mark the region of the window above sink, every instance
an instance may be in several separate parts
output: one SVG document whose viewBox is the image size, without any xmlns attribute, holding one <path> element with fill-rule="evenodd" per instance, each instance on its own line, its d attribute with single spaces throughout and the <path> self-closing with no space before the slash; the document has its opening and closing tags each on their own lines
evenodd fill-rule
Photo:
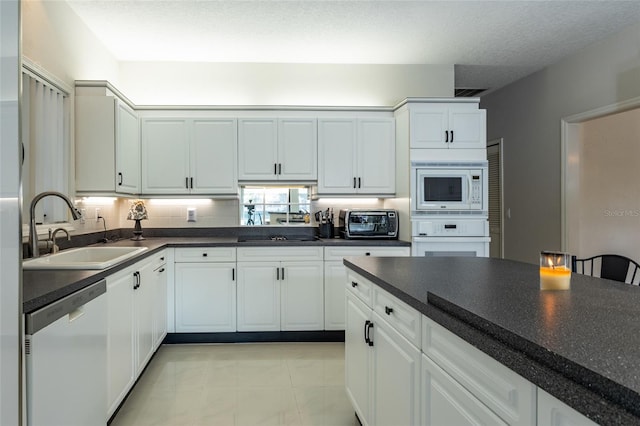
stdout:
<svg viewBox="0 0 640 426">
<path fill-rule="evenodd" d="M 240 189 L 240 224 L 244 226 L 269 225 L 309 225 L 310 221 L 311 197 L 311 190 L 309 186 L 275 186 L 243 185 Z"/>
</svg>

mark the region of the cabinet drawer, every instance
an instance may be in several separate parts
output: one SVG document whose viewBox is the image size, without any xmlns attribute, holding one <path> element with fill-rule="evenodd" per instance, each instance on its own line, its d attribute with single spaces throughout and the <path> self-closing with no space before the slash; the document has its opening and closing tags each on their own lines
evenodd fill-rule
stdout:
<svg viewBox="0 0 640 426">
<path fill-rule="evenodd" d="M 322 247 L 288 246 L 290 247 L 241 247 L 237 249 L 237 261 L 323 261 L 323 252 Z"/>
<path fill-rule="evenodd" d="M 422 414 L 422 425 L 430 426 L 449 425 L 485 425 L 506 426 L 508 425 L 486 406 L 430 359 L 423 354 L 421 363 L 422 373 Z"/>
<path fill-rule="evenodd" d="M 346 284 L 347 288 L 361 300 L 370 308 L 372 307 L 373 294 L 372 294 L 374 285 L 370 281 L 348 269 L 347 270 L 347 280 Z"/>
<path fill-rule="evenodd" d="M 423 316 L 422 333 L 422 351 L 433 361 L 450 375 L 466 389 L 510 425 L 535 425 L 536 389 L 534 385 L 505 366 L 428 318 Z"/>
<path fill-rule="evenodd" d="M 421 313 L 389 293 L 377 286 L 373 287 L 373 309 L 401 334 L 418 348 L 420 348 L 421 332 Z"/>
<path fill-rule="evenodd" d="M 203 247 L 201 248 L 179 248 L 175 250 L 175 263 L 186 262 L 232 262 L 236 260 L 236 247 L 219 247 L 215 248 L 209 247 Z"/>
<path fill-rule="evenodd" d="M 167 255 L 166 250 L 163 250 L 159 252 L 154 254 L 149 257 L 149 263 L 153 265 L 152 268 L 154 270 L 161 266 L 166 264 L 167 262 Z"/>
<path fill-rule="evenodd" d="M 324 256 L 325 260 L 331 260 L 342 261 L 344 257 L 355 256 L 375 256 L 379 257 L 386 256 L 410 256 L 410 247 L 379 247 L 363 246 L 361 247 L 324 247 Z"/>
</svg>

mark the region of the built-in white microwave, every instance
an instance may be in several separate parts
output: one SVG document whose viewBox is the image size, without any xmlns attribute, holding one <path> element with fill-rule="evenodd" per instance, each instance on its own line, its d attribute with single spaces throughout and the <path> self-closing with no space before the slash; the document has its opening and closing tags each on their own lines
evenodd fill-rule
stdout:
<svg viewBox="0 0 640 426">
<path fill-rule="evenodd" d="M 488 163 L 484 161 L 475 161 L 473 162 L 411 162 L 411 208 L 413 217 L 422 217 L 426 215 L 488 216 Z"/>
</svg>

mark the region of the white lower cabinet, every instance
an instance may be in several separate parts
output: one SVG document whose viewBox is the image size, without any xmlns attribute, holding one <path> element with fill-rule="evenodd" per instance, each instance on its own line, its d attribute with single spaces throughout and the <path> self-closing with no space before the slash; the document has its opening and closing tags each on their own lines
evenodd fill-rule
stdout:
<svg viewBox="0 0 640 426">
<path fill-rule="evenodd" d="M 120 404 L 135 381 L 134 358 L 134 281 L 135 265 L 108 277 L 107 282 L 108 327 L 107 342 L 108 418 L 112 415 Z"/>
<path fill-rule="evenodd" d="M 512 425 L 531 426 L 536 424 L 536 386 L 505 366 L 427 317 L 422 316 L 422 352 L 472 395 L 481 404 L 495 414 L 505 422 Z"/>
<path fill-rule="evenodd" d="M 281 303 L 281 331 L 287 331 L 324 330 L 324 298 L 323 261 L 316 261 L 296 262 L 281 262 L 282 273 L 280 285 Z"/>
<path fill-rule="evenodd" d="M 363 246 L 359 247 L 324 247 L 324 326 L 325 330 L 345 330 L 345 282 L 347 279 L 347 273 L 346 268 L 343 263 L 343 258 L 351 256 L 410 256 L 410 247 L 391 247 L 369 246 Z"/>
<path fill-rule="evenodd" d="M 270 248 L 238 248 L 237 331 L 303 331 L 322 330 L 324 326 L 324 279 L 321 247 L 282 247 Z"/>
<path fill-rule="evenodd" d="M 373 317 L 373 331 L 371 335 L 373 354 L 374 379 L 373 388 L 373 419 L 376 425 L 420 425 L 420 382 L 419 378 L 420 368 L 420 350 L 412 344 L 397 331 L 383 320 L 381 316 L 374 312 Z"/>
<path fill-rule="evenodd" d="M 455 425 L 459 426 L 470 425 L 508 425 L 449 375 L 426 356 L 422 354 L 422 424 L 435 426 L 444 425 Z"/>
<path fill-rule="evenodd" d="M 159 260 L 160 264 L 156 266 L 153 271 L 154 286 L 155 290 L 154 301 L 154 325 L 153 334 L 154 350 L 156 350 L 162 343 L 167 334 L 167 319 L 168 297 L 167 289 L 168 285 L 166 255 L 164 252 Z"/>
<path fill-rule="evenodd" d="M 162 285 L 154 271 L 165 256 L 163 252 L 159 252 L 125 269 L 107 277 L 107 299 L 108 315 L 107 348 L 108 395 L 107 416 L 112 415 L 129 391 L 157 348 L 158 340 L 156 318 L 164 314 L 166 307 L 157 305 L 158 285 Z"/>
<path fill-rule="evenodd" d="M 359 419 L 363 426 L 372 425 L 370 412 L 371 402 L 372 362 L 372 352 L 367 337 L 368 327 L 371 322 L 372 310 L 354 295 L 346 290 L 346 318 L 345 341 L 345 386 L 347 395 Z"/>
<path fill-rule="evenodd" d="M 538 403 L 537 408 L 537 424 L 541 426 L 595 426 L 595 423 L 583 415 L 543 390 L 539 388 L 537 390 Z"/>
<path fill-rule="evenodd" d="M 237 317 L 237 331 L 280 331 L 280 267 L 279 262 L 238 262 Z"/>
<path fill-rule="evenodd" d="M 536 424 L 536 386 L 419 312 L 392 294 L 352 270 L 348 270 L 346 283 L 345 378 L 346 392 L 362 425 L 434 425 L 475 425 L 479 424 L 532 426 Z"/>
<path fill-rule="evenodd" d="M 349 289 L 346 293 L 345 367 L 345 380 L 346 392 L 359 418 L 363 425 L 420 425 L 420 350 L 398 331 L 354 293 Z"/>
<path fill-rule="evenodd" d="M 235 248 L 178 248 L 175 252 L 175 328 L 176 332 L 236 332 L 236 277 Z"/>
</svg>

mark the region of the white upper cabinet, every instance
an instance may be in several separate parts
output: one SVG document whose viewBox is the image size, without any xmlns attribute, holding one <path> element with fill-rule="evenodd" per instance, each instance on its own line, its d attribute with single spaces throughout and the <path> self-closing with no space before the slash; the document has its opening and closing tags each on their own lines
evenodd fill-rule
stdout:
<svg viewBox="0 0 640 426">
<path fill-rule="evenodd" d="M 190 161 L 193 184 L 191 188 L 191 194 L 237 194 L 237 125 L 235 119 L 197 119 L 192 121 L 191 130 Z"/>
<path fill-rule="evenodd" d="M 119 193 L 138 194 L 141 188 L 140 160 L 141 152 L 139 134 L 139 121 L 135 112 L 121 101 L 116 101 L 116 120 L 115 125 L 116 133 L 115 144 L 116 166 L 116 176 L 115 191 Z"/>
<path fill-rule="evenodd" d="M 162 119 L 144 118 L 142 122 L 142 192 L 148 194 L 189 194 L 189 152 L 187 120 L 183 119 Z"/>
<path fill-rule="evenodd" d="M 315 118 L 288 118 L 284 119 L 268 118 L 247 118 L 238 120 L 238 180 L 253 181 L 272 181 L 276 180 L 293 181 L 315 181 L 317 177 L 317 126 Z"/>
<path fill-rule="evenodd" d="M 76 192 L 81 193 L 111 193 L 136 194 L 140 193 L 140 147 L 138 118 L 136 113 L 120 99 L 112 96 L 75 96 L 75 128 Z"/>
<path fill-rule="evenodd" d="M 476 148 L 486 149 L 486 111 L 478 109 L 478 105 L 474 103 L 441 103 L 414 105 L 410 106 L 410 148 L 431 148 L 442 149 L 457 148 L 461 149 Z"/>
<path fill-rule="evenodd" d="M 364 119 L 348 118 L 318 119 L 318 150 L 319 154 L 318 189 L 318 194 L 354 194 L 391 195 L 395 194 L 395 123 L 393 118 L 370 118 Z"/>
<path fill-rule="evenodd" d="M 142 193 L 147 194 L 237 194 L 236 152 L 237 142 L 236 119 L 224 119 L 144 118 L 142 122 Z"/>
</svg>

